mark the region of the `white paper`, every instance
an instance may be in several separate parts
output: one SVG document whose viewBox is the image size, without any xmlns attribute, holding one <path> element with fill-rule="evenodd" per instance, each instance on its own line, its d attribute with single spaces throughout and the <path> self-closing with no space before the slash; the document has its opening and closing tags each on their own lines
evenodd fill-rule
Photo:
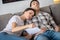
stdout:
<svg viewBox="0 0 60 40">
<path fill-rule="evenodd" d="M 37 27 L 33 28 L 26 29 L 27 33 L 32 34 L 34 34 L 40 31 L 41 30 Z"/>
</svg>

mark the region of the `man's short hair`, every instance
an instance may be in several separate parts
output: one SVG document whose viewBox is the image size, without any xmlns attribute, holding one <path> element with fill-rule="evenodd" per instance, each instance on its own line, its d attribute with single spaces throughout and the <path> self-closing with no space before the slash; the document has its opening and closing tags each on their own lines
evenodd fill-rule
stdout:
<svg viewBox="0 0 60 40">
<path fill-rule="evenodd" d="M 32 0 L 30 3 L 30 8 L 32 3 L 34 1 L 36 1 L 39 5 L 39 1 L 37 0 Z"/>
</svg>

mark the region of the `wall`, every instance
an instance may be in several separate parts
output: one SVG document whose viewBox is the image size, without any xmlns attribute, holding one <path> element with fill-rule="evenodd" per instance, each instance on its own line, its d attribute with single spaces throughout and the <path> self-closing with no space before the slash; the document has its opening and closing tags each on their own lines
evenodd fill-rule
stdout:
<svg viewBox="0 0 60 40">
<path fill-rule="evenodd" d="M 0 15 L 6 14 L 9 13 L 13 13 L 23 11 L 25 8 L 29 7 L 29 4 L 31 0 L 22 1 L 9 3 L 5 4 L 2 3 L 2 0 L 0 0 Z M 40 4 L 40 7 L 49 6 L 47 5 L 53 4 L 53 0 L 39 0 Z"/>
</svg>

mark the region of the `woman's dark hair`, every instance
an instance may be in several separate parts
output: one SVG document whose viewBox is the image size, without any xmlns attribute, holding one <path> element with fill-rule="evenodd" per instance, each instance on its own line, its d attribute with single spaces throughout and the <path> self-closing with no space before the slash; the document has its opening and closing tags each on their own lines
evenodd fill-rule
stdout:
<svg viewBox="0 0 60 40">
<path fill-rule="evenodd" d="M 34 1 L 36 1 L 39 5 L 39 1 L 37 0 L 32 0 L 30 3 L 30 8 L 32 3 Z"/>
<path fill-rule="evenodd" d="M 34 13 L 34 17 L 36 15 L 36 11 L 35 10 L 31 8 L 26 8 L 28 9 L 25 9 L 23 13 L 27 11 L 32 10 Z"/>
</svg>

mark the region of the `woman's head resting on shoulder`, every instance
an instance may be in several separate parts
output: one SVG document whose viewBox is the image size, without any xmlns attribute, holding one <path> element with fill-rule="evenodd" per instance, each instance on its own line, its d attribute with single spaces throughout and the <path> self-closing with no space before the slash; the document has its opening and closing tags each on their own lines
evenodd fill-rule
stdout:
<svg viewBox="0 0 60 40">
<path fill-rule="evenodd" d="M 30 19 L 34 16 L 36 15 L 36 11 L 35 10 L 31 8 L 28 8 L 24 10 L 23 14 L 25 18 L 26 19 Z"/>
</svg>

